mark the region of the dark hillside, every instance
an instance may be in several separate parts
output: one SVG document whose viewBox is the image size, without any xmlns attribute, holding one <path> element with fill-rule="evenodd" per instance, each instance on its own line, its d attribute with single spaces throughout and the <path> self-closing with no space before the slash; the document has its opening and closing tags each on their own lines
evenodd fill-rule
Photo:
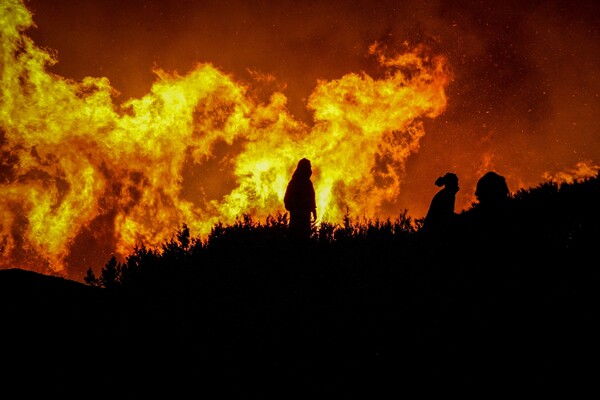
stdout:
<svg viewBox="0 0 600 400">
<path fill-rule="evenodd" d="M 95 366 L 90 361 L 94 358 L 85 347 L 91 345 L 100 339 L 107 320 L 104 315 L 108 299 L 104 290 L 62 278 L 43 275 L 35 272 L 18 269 L 0 270 L 0 301 L 2 312 L 2 328 L 0 335 L 2 347 L 2 361 L 4 365 L 2 376 L 4 388 L 10 388 L 13 383 L 21 393 L 33 395 L 43 386 L 47 389 L 67 387 L 84 377 L 83 370 L 92 371 Z"/>
<path fill-rule="evenodd" d="M 476 204 L 458 216 L 448 231 L 426 234 L 403 213 L 396 221 L 361 221 L 348 218 L 339 226 L 323 223 L 308 242 L 293 242 L 287 235 L 285 215 L 259 223 L 246 216 L 232 226 L 216 225 L 207 241 L 191 238 L 185 225 L 159 250 L 140 248 L 122 264 L 109 259 L 99 276 L 88 275 L 89 286 L 37 276 L 30 281 L 22 271 L 0 271 L 3 304 L 13 309 L 5 326 L 17 326 L 11 341 L 31 350 L 30 359 L 48 368 L 59 360 L 70 360 L 72 366 L 51 374 L 101 390 L 119 389 L 133 392 L 180 389 L 195 396 L 218 393 L 278 395 L 285 398 L 297 395 L 402 395 L 413 389 L 462 393 L 472 390 L 485 395 L 516 390 L 579 389 L 593 386 L 597 378 L 599 281 L 597 251 L 600 228 L 600 192 L 598 178 L 560 186 L 550 183 L 514 194 L 502 208 L 491 211 Z M 39 367 L 30 379 L 43 376 Z M 35 353 L 43 348 L 41 360 Z"/>
</svg>

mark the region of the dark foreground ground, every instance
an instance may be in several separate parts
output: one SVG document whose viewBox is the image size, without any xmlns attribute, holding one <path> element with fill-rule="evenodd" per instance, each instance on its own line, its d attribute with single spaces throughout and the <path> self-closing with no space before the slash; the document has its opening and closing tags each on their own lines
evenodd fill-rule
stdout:
<svg viewBox="0 0 600 400">
<path fill-rule="evenodd" d="M 324 225 L 311 241 L 298 244 L 287 239 L 285 222 L 262 227 L 249 220 L 231 227 L 215 227 L 207 243 L 193 242 L 185 229 L 159 253 L 140 251 L 120 265 L 108 262 L 94 286 L 16 269 L 0 270 L 1 356 L 0 390 L 20 399 L 38 394 L 87 398 L 139 398 L 147 396 L 173 398 L 314 398 L 318 397 L 389 398 L 441 395 L 486 397 L 497 396 L 597 396 L 600 373 L 600 279 L 598 253 L 600 238 L 600 177 L 560 187 L 550 183 L 515 195 L 501 212 L 475 206 L 459 216 L 450 230 L 440 235 L 415 231 L 403 224 L 346 225 L 328 230 Z"/>
<path fill-rule="evenodd" d="M 201 276 L 187 277 L 194 285 L 171 281 L 172 289 L 146 292 L 113 291 L 18 269 L 0 271 L 0 300 L 2 308 L 3 385 L 17 385 L 20 394 L 44 392 L 103 394 L 117 393 L 129 397 L 160 393 L 187 393 L 191 397 L 223 395 L 293 397 L 320 396 L 397 397 L 404 394 L 434 392 L 491 394 L 564 390 L 575 391 L 596 385 L 599 375 L 598 280 L 590 267 L 580 268 L 581 260 L 570 260 L 573 264 L 531 271 L 490 263 L 481 269 L 463 259 L 448 265 L 441 263 L 417 270 L 390 265 L 377 267 L 377 256 L 364 255 L 376 264 L 369 269 L 340 266 L 331 260 L 325 264 L 305 263 L 307 255 L 298 253 L 298 263 L 279 263 L 223 268 L 220 277 Z M 549 263 L 557 255 L 549 255 L 543 259 Z"/>
</svg>

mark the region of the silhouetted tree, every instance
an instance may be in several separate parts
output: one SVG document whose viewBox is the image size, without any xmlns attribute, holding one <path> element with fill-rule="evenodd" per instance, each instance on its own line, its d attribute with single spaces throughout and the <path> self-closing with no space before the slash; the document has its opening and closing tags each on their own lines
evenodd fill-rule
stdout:
<svg viewBox="0 0 600 400">
<path fill-rule="evenodd" d="M 120 286 L 121 266 L 114 255 L 109 260 L 105 265 L 101 272 L 100 281 L 101 279 L 101 285 L 107 289 L 113 289 Z"/>
<path fill-rule="evenodd" d="M 98 287 L 101 286 L 101 281 L 97 278 L 96 277 L 91 267 L 86 271 L 86 275 L 84 277 L 84 282 L 89 285 Z"/>
</svg>

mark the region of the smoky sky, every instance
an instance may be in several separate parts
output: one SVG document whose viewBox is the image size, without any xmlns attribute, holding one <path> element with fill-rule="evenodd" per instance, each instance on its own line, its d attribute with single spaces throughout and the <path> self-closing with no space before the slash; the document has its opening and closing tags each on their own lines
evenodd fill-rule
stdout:
<svg viewBox="0 0 600 400">
<path fill-rule="evenodd" d="M 262 91 L 282 91 L 288 98 L 288 107 L 294 116 L 310 123 L 312 117 L 305 105 L 318 80 L 335 80 L 350 72 L 364 72 L 375 77 L 382 73 L 366 50 L 375 40 L 392 48 L 425 43 L 433 52 L 447 57 L 454 78 L 447 90 L 449 108 L 439 117 L 426 121 L 426 134 L 417 153 L 409 159 L 403 191 L 390 210 L 408 209 L 423 216 L 435 191 L 434 180 L 448 171 L 458 174 L 461 183 L 456 206 L 463 209 L 471 203 L 476 180 L 490 168 L 506 176 L 511 190 L 538 185 L 546 176 L 575 169 L 578 163 L 600 164 L 600 134 L 597 127 L 600 108 L 600 4 L 596 1 L 297 1 L 188 1 L 36 0 L 26 2 L 36 26 L 26 32 L 38 45 L 56 53 L 59 62 L 49 70 L 68 79 L 80 80 L 86 76 L 106 76 L 119 94 L 117 102 L 145 95 L 155 80 L 152 67 L 186 74 L 197 63 L 209 63 Z"/>
</svg>

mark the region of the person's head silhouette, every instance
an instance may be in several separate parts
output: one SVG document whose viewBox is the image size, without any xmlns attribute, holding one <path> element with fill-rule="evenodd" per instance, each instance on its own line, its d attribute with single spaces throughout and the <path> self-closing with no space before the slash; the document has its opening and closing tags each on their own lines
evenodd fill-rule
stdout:
<svg viewBox="0 0 600 400">
<path fill-rule="evenodd" d="M 437 186 L 443 186 L 448 189 L 450 190 L 454 190 L 456 193 L 459 189 L 458 182 L 458 178 L 456 174 L 448 172 L 444 175 L 436 179 L 435 184 Z"/>
<path fill-rule="evenodd" d="M 307 179 L 311 177 L 312 173 L 311 161 L 306 158 L 302 158 L 298 163 L 295 171 L 293 175 L 294 178 L 302 178 Z"/>
<path fill-rule="evenodd" d="M 509 198 L 509 190 L 505 178 L 493 171 L 489 171 L 481 177 L 477 183 L 475 194 L 480 204 L 485 206 L 489 205 L 491 206 L 503 204 Z"/>
</svg>

